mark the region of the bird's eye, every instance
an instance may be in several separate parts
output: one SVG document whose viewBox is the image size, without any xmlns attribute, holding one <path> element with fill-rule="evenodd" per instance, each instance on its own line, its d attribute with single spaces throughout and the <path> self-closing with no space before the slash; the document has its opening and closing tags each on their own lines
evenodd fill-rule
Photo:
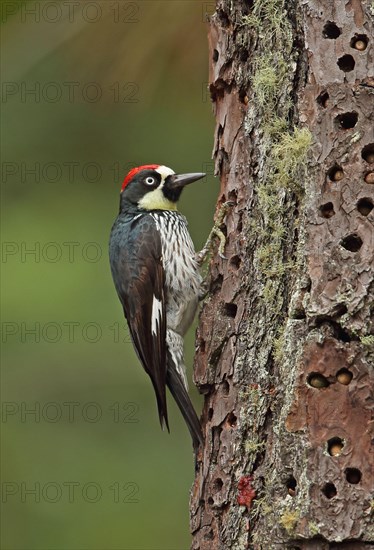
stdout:
<svg viewBox="0 0 374 550">
<path fill-rule="evenodd" d="M 147 177 L 145 180 L 146 184 L 149 185 L 153 185 L 155 183 L 155 179 L 152 177 Z"/>
</svg>

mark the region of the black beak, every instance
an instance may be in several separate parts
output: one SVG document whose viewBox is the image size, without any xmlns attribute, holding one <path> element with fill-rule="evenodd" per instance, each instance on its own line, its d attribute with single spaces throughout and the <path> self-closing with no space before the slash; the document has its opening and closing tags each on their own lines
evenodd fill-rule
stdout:
<svg viewBox="0 0 374 550">
<path fill-rule="evenodd" d="M 190 173 L 186 174 L 176 174 L 172 175 L 167 178 L 167 187 L 170 189 L 182 189 L 184 186 L 196 181 L 205 177 L 207 175 L 204 173 Z"/>
</svg>

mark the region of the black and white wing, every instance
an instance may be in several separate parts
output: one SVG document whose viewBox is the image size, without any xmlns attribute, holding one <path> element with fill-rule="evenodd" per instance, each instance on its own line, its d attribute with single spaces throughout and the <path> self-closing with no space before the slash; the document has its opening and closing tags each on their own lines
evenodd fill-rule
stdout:
<svg viewBox="0 0 374 550">
<path fill-rule="evenodd" d="M 136 351 L 145 370 L 151 378 L 156 395 L 159 415 L 161 426 L 165 423 L 169 431 L 166 398 L 166 373 L 167 369 L 166 346 L 165 276 L 162 261 L 161 240 L 152 217 L 148 215 L 141 215 L 128 222 L 121 222 L 120 218 L 113 226 L 110 241 L 110 258 L 112 273 L 117 292 L 121 301 Z"/>
</svg>

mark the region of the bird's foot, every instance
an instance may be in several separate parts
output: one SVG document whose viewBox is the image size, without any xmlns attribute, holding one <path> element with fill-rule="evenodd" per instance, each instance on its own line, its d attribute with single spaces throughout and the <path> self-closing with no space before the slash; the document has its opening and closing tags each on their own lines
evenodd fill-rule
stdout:
<svg viewBox="0 0 374 550">
<path fill-rule="evenodd" d="M 214 242 L 214 237 L 218 237 L 219 241 L 218 254 L 223 259 L 227 259 L 224 255 L 224 250 L 226 242 L 226 238 L 221 228 L 224 219 L 228 211 L 234 204 L 232 201 L 228 201 L 223 203 L 219 210 L 213 227 L 209 234 L 208 238 L 202 250 L 196 254 L 195 259 L 199 266 L 203 264 L 211 250 Z"/>
</svg>

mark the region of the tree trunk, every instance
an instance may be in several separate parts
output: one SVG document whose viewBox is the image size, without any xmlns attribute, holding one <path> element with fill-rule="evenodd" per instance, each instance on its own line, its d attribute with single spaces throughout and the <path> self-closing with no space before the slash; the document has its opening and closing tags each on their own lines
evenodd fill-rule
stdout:
<svg viewBox="0 0 374 550">
<path fill-rule="evenodd" d="M 370 452 L 373 403 L 371 396 L 373 369 L 373 192 L 374 188 L 373 89 L 373 36 L 369 1 L 261 0 L 219 0 L 210 22 L 210 88 L 216 119 L 214 154 L 216 169 L 222 181 L 219 204 L 229 200 L 236 203 L 224 220 L 227 228 L 226 261 L 215 254 L 210 267 L 210 292 L 200 315 L 194 378 L 205 397 L 203 424 L 206 441 L 200 457 L 191 499 L 192 549 L 363 549 L 373 548 L 373 458 Z"/>
</svg>

